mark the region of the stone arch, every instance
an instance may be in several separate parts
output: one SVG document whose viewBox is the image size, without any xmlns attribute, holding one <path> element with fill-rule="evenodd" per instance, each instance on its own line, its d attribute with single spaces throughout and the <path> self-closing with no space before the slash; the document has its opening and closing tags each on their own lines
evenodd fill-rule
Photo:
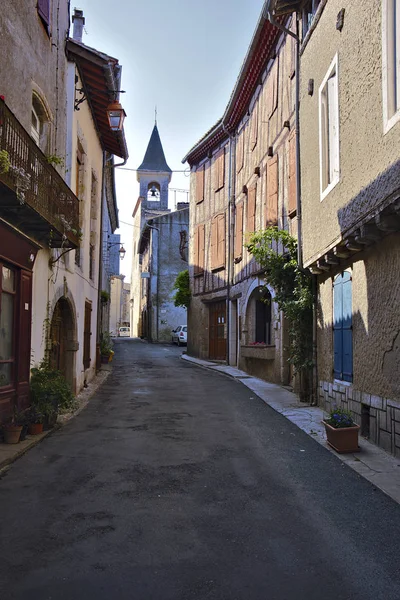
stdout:
<svg viewBox="0 0 400 600">
<path fill-rule="evenodd" d="M 244 331 L 246 344 L 259 343 L 270 345 L 274 343 L 273 334 L 273 299 L 268 287 L 263 284 L 257 286 L 252 285 L 252 291 L 247 295 L 246 304 L 244 317 L 245 327 Z M 269 302 L 263 302 L 264 298 Z"/>
<path fill-rule="evenodd" d="M 42 151 L 49 154 L 51 153 L 51 132 L 52 114 L 44 95 L 38 86 L 32 86 L 32 103 L 31 134 Z"/>
<path fill-rule="evenodd" d="M 251 284 L 247 290 L 246 296 L 241 308 L 242 326 L 242 333 L 244 334 L 245 342 L 246 343 L 253 341 L 248 337 L 252 334 L 249 329 L 250 324 L 248 319 L 249 315 L 249 302 L 255 290 L 266 287 L 270 293 L 272 306 L 272 319 L 274 318 L 275 314 L 273 303 L 275 296 L 275 292 L 271 286 L 267 285 L 263 279 L 258 277 L 253 280 Z"/>
<path fill-rule="evenodd" d="M 50 322 L 49 341 L 49 362 L 51 367 L 62 372 L 74 392 L 76 391 L 76 377 L 75 373 L 76 353 L 79 346 L 77 340 L 77 324 L 75 303 L 68 290 L 59 289 L 53 299 Z"/>
</svg>

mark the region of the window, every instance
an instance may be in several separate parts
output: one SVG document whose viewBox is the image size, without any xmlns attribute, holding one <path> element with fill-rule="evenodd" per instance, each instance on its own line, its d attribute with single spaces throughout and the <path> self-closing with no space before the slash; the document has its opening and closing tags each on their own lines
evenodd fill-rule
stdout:
<svg viewBox="0 0 400 600">
<path fill-rule="evenodd" d="M 321 199 L 323 199 L 339 181 L 339 114 L 338 91 L 338 61 L 336 55 L 322 84 L 319 90 L 319 109 L 320 131 L 320 173 Z"/>
<path fill-rule="evenodd" d="M 219 214 L 212 219 L 211 226 L 211 269 L 214 270 L 225 267 L 225 214 Z"/>
<path fill-rule="evenodd" d="M 384 116 L 384 124 L 385 132 L 389 130 L 400 118 L 400 0 L 383 0 L 382 23 L 382 29 L 383 47 L 382 51 L 383 59 L 383 94 Z"/>
<path fill-rule="evenodd" d="M 257 298 L 255 304 L 256 312 L 255 317 L 255 343 L 263 343 L 267 345 L 271 345 L 271 297 L 269 292 L 265 292 L 261 298 Z"/>
<path fill-rule="evenodd" d="M 13 385 L 14 381 L 15 366 L 14 343 L 14 333 L 16 302 L 16 290 L 17 276 L 16 271 L 4 265 L 0 266 L 0 388 Z"/>
<path fill-rule="evenodd" d="M 303 9 L 302 14 L 302 27 L 303 39 L 307 33 L 311 26 L 313 20 L 316 13 L 321 0 L 308 0 Z"/>
<path fill-rule="evenodd" d="M 41 132 L 42 127 L 41 124 L 39 117 L 36 111 L 34 106 L 32 106 L 31 113 L 31 136 L 37 145 L 39 146 L 40 142 Z"/>
<path fill-rule="evenodd" d="M 336 276 L 333 285 L 333 333 L 334 355 L 334 378 L 342 381 L 353 382 L 352 332 L 352 281 L 350 271 L 346 271 Z"/>
</svg>

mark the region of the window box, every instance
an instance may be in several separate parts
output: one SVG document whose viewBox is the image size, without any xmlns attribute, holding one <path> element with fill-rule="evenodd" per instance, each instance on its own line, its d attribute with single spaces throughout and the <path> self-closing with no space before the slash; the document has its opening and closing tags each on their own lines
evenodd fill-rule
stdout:
<svg viewBox="0 0 400 600">
<path fill-rule="evenodd" d="M 265 360 L 275 360 L 275 346 L 258 344 L 256 345 L 241 345 L 241 356 L 247 358 L 251 358 Z"/>
</svg>

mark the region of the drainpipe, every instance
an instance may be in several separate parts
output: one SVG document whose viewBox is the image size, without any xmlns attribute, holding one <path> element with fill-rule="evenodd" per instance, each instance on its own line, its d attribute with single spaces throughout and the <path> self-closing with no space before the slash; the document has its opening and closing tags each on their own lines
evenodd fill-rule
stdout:
<svg viewBox="0 0 400 600">
<path fill-rule="evenodd" d="M 100 343 L 102 335 L 102 311 L 101 294 L 103 254 L 103 220 L 105 185 L 106 154 L 103 150 L 103 158 L 102 179 L 101 192 L 100 215 L 100 228 L 99 251 L 99 259 L 98 268 L 99 268 L 98 279 L 97 323 L 96 348 L 96 371 L 97 369 L 97 348 Z"/>
<path fill-rule="evenodd" d="M 270 9 L 273 0 L 267 0 L 265 6 L 265 10 L 268 20 L 276 27 L 295 39 L 296 43 L 295 85 L 295 119 L 296 141 L 296 203 L 297 225 L 297 243 L 298 241 L 297 254 L 298 264 L 301 270 L 303 266 L 302 253 L 302 225 L 301 202 L 301 182 L 300 159 L 300 123 L 299 116 L 300 94 L 300 39 L 298 33 L 294 33 L 276 21 L 274 16 Z M 298 28 L 297 20 L 296 27 Z"/>
<path fill-rule="evenodd" d="M 234 154 L 235 146 L 233 142 L 233 137 L 227 130 L 224 123 L 222 123 L 222 127 L 229 138 L 229 151 L 228 174 L 228 254 L 227 277 L 227 308 L 226 315 L 227 337 L 227 364 L 230 365 L 230 293 L 232 274 L 233 270 L 232 266 L 233 232 L 234 220 L 233 216 L 234 206 L 234 195 L 231 198 L 233 185 L 232 184 L 232 176 L 233 172 L 232 165 L 234 158 Z"/>
<path fill-rule="evenodd" d="M 296 43 L 295 89 L 295 117 L 296 139 L 296 205 L 298 232 L 298 241 L 297 256 L 299 268 L 303 270 L 302 239 L 302 224 L 301 201 L 300 140 L 300 121 L 299 117 L 300 99 L 300 38 L 298 34 L 298 21 L 296 21 L 296 34 L 277 22 L 271 10 L 271 5 L 274 0 L 266 0 L 265 9 L 266 14 L 269 21 L 278 28 L 295 39 Z M 313 357 L 312 390 L 313 399 L 312 404 L 318 404 L 318 381 L 317 358 L 317 278 L 313 276 L 313 280 L 312 284 L 313 288 L 313 347 L 312 351 Z"/>
</svg>

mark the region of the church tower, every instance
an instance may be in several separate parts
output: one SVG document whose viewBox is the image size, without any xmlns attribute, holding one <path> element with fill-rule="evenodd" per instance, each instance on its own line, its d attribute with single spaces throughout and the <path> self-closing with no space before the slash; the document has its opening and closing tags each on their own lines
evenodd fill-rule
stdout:
<svg viewBox="0 0 400 600">
<path fill-rule="evenodd" d="M 140 186 L 139 197 L 133 213 L 133 250 L 132 263 L 130 313 L 131 335 L 135 337 L 141 334 L 141 317 L 142 309 L 141 304 L 146 282 L 141 276 L 141 258 L 140 239 L 146 222 L 150 219 L 170 212 L 168 206 L 168 186 L 171 180 L 172 172 L 166 161 L 156 121 L 143 160 L 137 171 L 137 180 Z"/>
<path fill-rule="evenodd" d="M 161 141 L 156 123 L 155 123 L 145 155 L 142 163 L 137 170 L 137 179 L 140 185 L 140 192 L 142 211 L 152 213 L 153 211 L 157 213 L 168 211 L 168 184 L 170 183 L 172 172 L 166 161 Z"/>
</svg>

